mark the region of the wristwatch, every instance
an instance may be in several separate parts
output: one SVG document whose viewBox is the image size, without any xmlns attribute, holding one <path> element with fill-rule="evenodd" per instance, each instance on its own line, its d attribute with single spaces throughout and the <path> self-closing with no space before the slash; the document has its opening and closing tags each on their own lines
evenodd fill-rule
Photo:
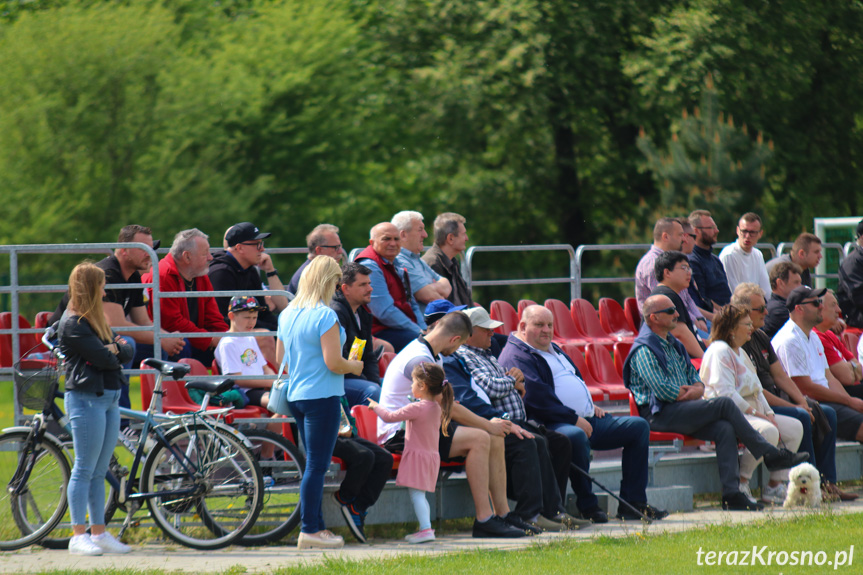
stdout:
<svg viewBox="0 0 863 575">
<path fill-rule="evenodd" d="M 266 272 L 266 277 L 268 278 L 273 277 L 278 275 L 278 270 L 274 268 L 272 271 L 268 272 Z"/>
</svg>

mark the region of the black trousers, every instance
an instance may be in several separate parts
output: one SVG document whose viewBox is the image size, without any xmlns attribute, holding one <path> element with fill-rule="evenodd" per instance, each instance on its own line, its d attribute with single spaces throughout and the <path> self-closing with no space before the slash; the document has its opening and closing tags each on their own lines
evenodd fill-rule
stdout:
<svg viewBox="0 0 863 575">
<path fill-rule="evenodd" d="M 553 517 L 563 510 L 561 489 L 558 477 L 562 474 L 564 489 L 571 456 L 571 447 L 568 440 L 563 436 L 554 432 L 547 432 L 562 438 L 562 443 L 555 438 L 555 444 L 565 444 L 564 453 L 558 453 L 562 462 L 552 457 L 549 446 L 549 441 L 540 430 L 524 422 L 518 422 L 520 426 L 536 436 L 532 439 L 521 439 L 512 434 L 507 435 L 505 439 L 505 454 L 507 477 L 508 496 L 516 502 L 515 512 L 521 519 L 530 520 L 540 514 Z"/>
<path fill-rule="evenodd" d="M 393 457 L 387 450 L 369 441 L 358 437 L 346 438 L 338 437 L 332 455 L 341 459 L 346 467 L 346 474 L 340 486 L 339 494 L 342 500 L 353 504 L 357 511 L 364 512 L 376 502 L 392 472 L 393 462 Z"/>
</svg>

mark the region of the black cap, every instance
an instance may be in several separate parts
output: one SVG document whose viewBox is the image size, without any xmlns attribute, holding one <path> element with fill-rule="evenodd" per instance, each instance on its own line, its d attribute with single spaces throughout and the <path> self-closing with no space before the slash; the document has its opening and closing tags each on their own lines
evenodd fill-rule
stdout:
<svg viewBox="0 0 863 575">
<path fill-rule="evenodd" d="M 257 240 L 263 240 L 272 234 L 260 232 L 258 228 L 251 223 L 247 222 L 243 222 L 232 226 L 228 231 L 225 238 L 230 248 L 240 243 Z"/>
<path fill-rule="evenodd" d="M 154 251 L 159 249 L 161 242 L 160 238 L 155 240 L 153 240 L 153 243 L 152 248 Z"/>
<path fill-rule="evenodd" d="M 791 291 L 786 300 L 786 306 L 789 311 L 793 311 L 797 305 L 808 299 L 815 298 L 821 298 L 827 293 L 827 288 L 823 288 L 819 290 L 808 286 L 800 286 Z"/>
<path fill-rule="evenodd" d="M 862 236 L 863 236 L 863 220 L 861 220 L 858 224 L 856 228 L 856 235 L 858 238 Z"/>
</svg>

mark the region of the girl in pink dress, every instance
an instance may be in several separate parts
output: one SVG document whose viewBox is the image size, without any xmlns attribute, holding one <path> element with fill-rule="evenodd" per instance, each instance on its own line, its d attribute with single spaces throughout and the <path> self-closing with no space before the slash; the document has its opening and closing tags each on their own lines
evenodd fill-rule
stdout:
<svg viewBox="0 0 863 575">
<path fill-rule="evenodd" d="M 440 429 L 446 434 L 450 419 L 450 412 L 453 401 L 453 391 L 441 367 L 433 363 L 422 363 L 413 368 L 411 392 L 418 401 L 392 412 L 382 407 L 375 401 L 369 399 L 369 405 L 384 422 L 406 421 L 405 447 L 399 466 L 396 484 L 408 487 L 410 497 L 419 521 L 420 530 L 405 537 L 408 542 L 416 544 L 435 540 L 435 534 L 431 526 L 429 505 L 424 492 L 434 492 L 440 464 L 440 457 L 438 447 Z"/>
</svg>

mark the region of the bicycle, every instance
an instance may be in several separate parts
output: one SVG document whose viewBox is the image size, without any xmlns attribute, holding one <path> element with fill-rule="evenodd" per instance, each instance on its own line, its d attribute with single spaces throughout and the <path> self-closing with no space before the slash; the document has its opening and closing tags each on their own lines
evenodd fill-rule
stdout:
<svg viewBox="0 0 863 575">
<path fill-rule="evenodd" d="M 142 421 L 142 429 L 135 445 L 131 471 L 120 478 L 110 469 L 107 478 L 111 486 L 108 503 L 126 507 L 127 515 L 119 536 L 131 525 L 134 514 L 145 500 L 155 522 L 168 537 L 184 545 L 199 549 L 216 549 L 232 544 L 251 528 L 261 509 L 263 498 L 263 481 L 260 468 L 238 431 L 222 423 L 196 413 L 174 416 L 155 413 L 156 397 L 161 395 L 162 379 L 167 375 L 178 380 L 189 372 L 189 366 L 150 359 L 144 361 L 159 372 L 149 410 L 143 413 L 122 409 L 122 415 Z M 29 426 L 6 429 L 0 436 L 0 457 L 6 458 L 0 466 L 7 488 L 0 498 L 0 518 L 9 509 L 21 536 L 11 536 L 8 527 L 0 539 L 0 550 L 16 549 L 39 542 L 63 519 L 67 504 L 65 492 L 69 477 L 69 454 L 57 437 L 45 430 L 45 423 L 52 416 L 62 423 L 65 418 L 53 401 L 60 371 L 55 360 L 33 373 L 21 372 L 16 381 L 22 401 L 28 397 L 27 389 L 34 388 L 31 394 L 40 400 L 24 406 L 40 409 Z M 234 385 L 229 378 L 213 382 L 197 381 L 186 384 L 212 394 L 220 393 Z M 148 438 L 156 442 L 144 458 Z M 42 386 L 24 384 L 39 381 L 48 382 Z M 137 479 L 137 471 L 142 461 L 141 477 Z M 50 346 L 47 333 L 42 342 Z M 227 412 L 228 408 L 209 413 Z"/>
</svg>

